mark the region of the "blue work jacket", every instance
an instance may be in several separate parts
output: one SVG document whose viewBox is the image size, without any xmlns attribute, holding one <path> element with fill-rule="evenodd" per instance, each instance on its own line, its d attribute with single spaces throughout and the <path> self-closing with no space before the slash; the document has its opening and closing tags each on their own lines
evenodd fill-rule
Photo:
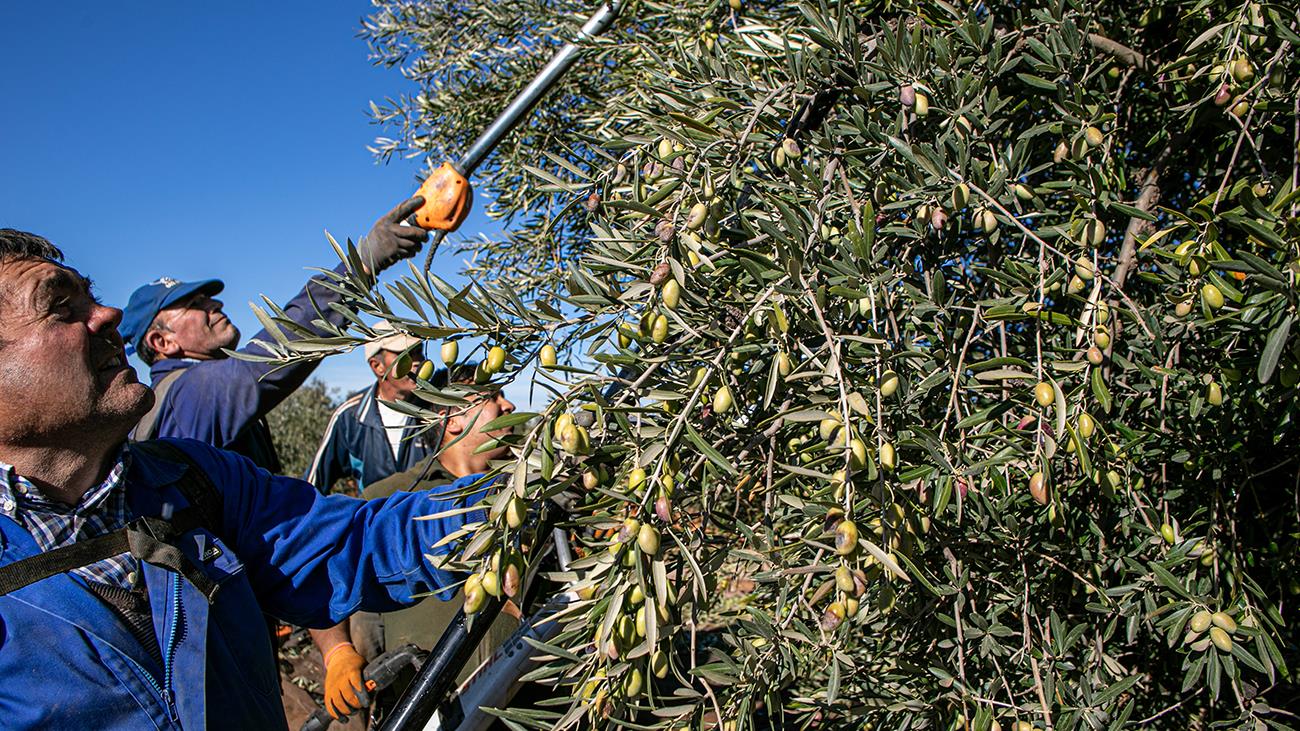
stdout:
<svg viewBox="0 0 1300 731">
<path fill-rule="evenodd" d="M 284 731 L 286 725 L 275 659 L 263 619 L 262 610 L 294 624 L 318 628 L 330 627 L 358 610 L 389 611 L 414 603 L 413 596 L 450 585 L 454 576 L 434 568 L 423 555 L 445 553 L 433 545 L 463 524 L 484 519 L 483 510 L 434 520 L 415 519 L 462 505 L 426 492 L 400 492 L 384 500 L 365 501 L 339 495 L 323 496 L 302 480 L 268 474 L 244 458 L 191 440 L 171 440 L 204 469 L 223 496 L 222 525 L 188 532 L 178 540 L 183 553 L 220 586 L 212 603 L 178 574 L 146 564 L 142 566 L 164 664 L 160 668 L 116 613 L 70 572 L 48 578 L 0 597 L 0 727 L 7 729 L 197 730 L 208 728 Z M 135 452 L 124 487 L 133 516 L 161 516 L 164 504 L 181 507 L 187 503 L 176 484 L 188 466 Z M 12 519 L 0 516 L 0 566 L 40 552 L 30 533 Z M 459 486 L 469 485 L 477 475 L 456 481 Z"/>
<path fill-rule="evenodd" d="M 167 374 L 177 370 L 185 370 L 172 381 L 160 405 L 154 436 L 194 439 L 242 454 L 272 472 L 280 472 L 280 466 L 264 416 L 302 385 L 318 365 L 320 361 L 304 361 L 288 366 L 235 359 L 199 360 L 169 358 L 156 361 L 150 368 L 151 383 L 156 384 Z M 337 293 L 315 283 L 314 278 L 282 309 L 290 319 L 316 333 L 323 334 L 312 322 L 319 319 L 341 327 L 346 321 L 343 315 L 328 305 L 341 299 Z M 273 342 L 274 338 L 263 329 L 240 352 L 269 355 L 262 347 L 252 342 L 258 340 Z M 341 263 L 334 271 L 342 273 L 347 268 Z"/>
<path fill-rule="evenodd" d="M 402 438 L 396 455 L 392 449 L 388 434 L 379 412 L 377 385 L 373 385 L 350 396 L 333 412 L 316 455 L 303 478 L 323 492 L 329 492 L 334 483 L 345 477 L 357 478 L 359 491 L 370 485 L 391 475 L 406 471 L 430 453 L 422 438 Z"/>
</svg>

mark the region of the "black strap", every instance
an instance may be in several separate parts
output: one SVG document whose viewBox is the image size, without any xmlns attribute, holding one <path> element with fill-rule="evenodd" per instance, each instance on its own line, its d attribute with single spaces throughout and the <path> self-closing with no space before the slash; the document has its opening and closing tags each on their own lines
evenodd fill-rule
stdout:
<svg viewBox="0 0 1300 731">
<path fill-rule="evenodd" d="M 178 511 L 169 519 L 143 517 L 132 521 L 125 527 L 114 532 L 52 550 L 0 567 L 0 597 L 44 579 L 126 553 L 144 562 L 178 573 L 196 587 L 212 603 L 218 586 L 193 564 L 175 544 L 177 538 L 187 532 L 203 527 L 215 533 L 222 523 L 223 497 L 206 472 L 182 449 L 168 442 L 153 440 L 132 445 L 132 449 L 158 458 L 183 464 L 188 467 L 176 484 L 191 506 Z"/>
<path fill-rule="evenodd" d="M 49 577 L 89 565 L 127 552 L 141 561 L 178 573 L 193 584 L 210 602 L 214 600 L 218 586 L 190 561 L 174 543 L 179 536 L 202 525 L 202 517 L 196 509 L 186 508 L 177 512 L 170 521 L 145 517 L 131 521 L 126 527 L 105 535 L 52 550 L 0 567 L 0 595 L 8 594 Z"/>
</svg>

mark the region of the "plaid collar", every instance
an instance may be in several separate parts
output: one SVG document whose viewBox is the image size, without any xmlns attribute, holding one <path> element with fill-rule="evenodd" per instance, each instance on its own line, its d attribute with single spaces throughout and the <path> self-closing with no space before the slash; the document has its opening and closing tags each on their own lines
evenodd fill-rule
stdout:
<svg viewBox="0 0 1300 731">
<path fill-rule="evenodd" d="M 124 527 L 129 519 L 126 497 L 125 480 L 131 461 L 129 449 L 124 445 L 117 454 L 112 467 L 104 480 L 83 495 L 77 505 L 71 506 L 48 498 L 28 479 L 18 474 L 11 465 L 0 462 L 0 514 L 11 518 L 28 530 L 42 552 L 109 533 Z M 74 570 L 82 578 L 128 588 L 135 584 L 138 562 L 127 553 Z"/>
</svg>

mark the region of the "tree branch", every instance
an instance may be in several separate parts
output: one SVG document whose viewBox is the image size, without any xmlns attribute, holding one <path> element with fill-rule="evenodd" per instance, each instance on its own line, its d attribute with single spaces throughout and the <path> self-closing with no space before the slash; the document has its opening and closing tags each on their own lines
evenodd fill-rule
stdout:
<svg viewBox="0 0 1300 731">
<path fill-rule="evenodd" d="M 1145 72 L 1149 66 L 1145 55 L 1106 37 L 1095 33 L 1090 33 L 1087 37 L 1088 43 L 1096 49 L 1112 56 L 1130 66 Z"/>
</svg>

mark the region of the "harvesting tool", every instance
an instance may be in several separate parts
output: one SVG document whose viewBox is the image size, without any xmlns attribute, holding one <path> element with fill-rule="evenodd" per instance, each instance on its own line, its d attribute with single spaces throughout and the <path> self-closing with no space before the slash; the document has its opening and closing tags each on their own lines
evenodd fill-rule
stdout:
<svg viewBox="0 0 1300 731">
<path fill-rule="evenodd" d="M 412 217 L 409 223 L 434 232 L 424 267 L 428 272 L 437 249 L 448 233 L 457 229 L 469 213 L 472 203 L 472 187 L 468 179 L 483 160 L 518 123 L 524 119 L 539 100 L 545 95 L 576 61 L 580 43 L 603 33 L 615 20 L 622 8 L 623 0 L 606 1 L 586 22 L 575 39 L 564 44 L 546 65 L 479 136 L 465 154 L 456 162 L 445 161 L 428 176 L 416 194 L 425 198 L 424 204 Z"/>
</svg>

